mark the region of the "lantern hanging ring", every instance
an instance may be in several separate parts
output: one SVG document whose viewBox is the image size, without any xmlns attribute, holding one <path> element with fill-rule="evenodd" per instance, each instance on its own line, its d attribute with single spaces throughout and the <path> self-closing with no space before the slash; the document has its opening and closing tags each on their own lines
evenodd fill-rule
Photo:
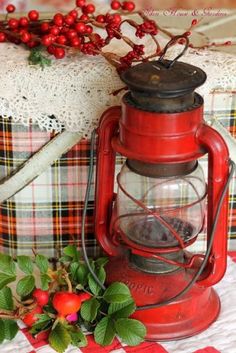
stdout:
<svg viewBox="0 0 236 353">
<path fill-rule="evenodd" d="M 182 34 L 183 35 L 178 35 L 172 38 L 166 45 L 163 50 L 162 54 L 159 59 L 158 61 L 162 63 L 167 68 L 171 68 L 178 59 L 184 55 L 189 46 L 189 39 L 186 35 Z M 178 55 L 172 60 L 167 64 L 163 61 L 165 56 L 168 49 L 180 39 L 182 39 L 182 37 L 185 41 L 185 44 L 183 49 L 180 53 L 179 55 Z"/>
</svg>

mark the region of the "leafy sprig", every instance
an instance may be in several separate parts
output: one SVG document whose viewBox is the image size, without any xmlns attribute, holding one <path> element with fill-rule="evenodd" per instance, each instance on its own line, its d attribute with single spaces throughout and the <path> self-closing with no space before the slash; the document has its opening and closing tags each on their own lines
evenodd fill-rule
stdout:
<svg viewBox="0 0 236 353">
<path fill-rule="evenodd" d="M 143 341 L 146 334 L 145 326 L 141 322 L 129 317 L 135 312 L 136 306 L 129 289 L 124 283 L 114 282 L 107 287 L 101 288 L 94 279 L 81 257 L 80 253 L 74 245 L 68 245 L 63 251 L 63 255 L 60 259 L 56 269 L 52 269 L 47 258 L 37 253 L 34 258 L 25 255 L 19 256 L 14 260 L 8 255 L 0 254 L 0 343 L 5 339 L 13 339 L 18 331 L 16 319 L 23 319 L 37 307 L 37 301 L 33 295 L 38 277 L 40 282 L 37 287 L 49 293 L 49 301 L 36 316 L 35 323 L 29 328 L 31 335 L 36 336 L 43 332 L 47 333 L 50 346 L 58 352 L 63 353 L 70 344 L 79 347 L 87 346 L 87 341 L 85 329 L 91 333 L 98 344 L 104 346 L 111 344 L 117 334 L 124 343 L 132 346 L 137 345 Z M 86 295 L 86 299 L 82 303 L 81 307 L 72 321 L 66 317 L 62 317 L 55 309 L 53 305 L 53 299 L 56 292 L 71 292 L 82 297 Z M 101 282 L 105 284 L 106 276 L 105 266 L 107 262 L 107 258 L 102 257 L 96 260 L 90 260 L 90 265 Z M 8 284 L 16 282 L 16 293 L 14 294 Z"/>
</svg>

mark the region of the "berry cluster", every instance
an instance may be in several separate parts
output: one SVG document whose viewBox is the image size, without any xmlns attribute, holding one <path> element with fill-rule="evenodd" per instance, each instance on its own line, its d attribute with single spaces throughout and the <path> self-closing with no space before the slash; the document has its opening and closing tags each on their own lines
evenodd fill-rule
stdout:
<svg viewBox="0 0 236 353">
<path fill-rule="evenodd" d="M 143 21 L 145 22 L 141 24 L 136 27 L 136 36 L 140 38 L 144 37 L 146 35 L 144 34 L 156 35 L 158 32 L 158 28 L 156 22 L 152 20 L 146 20 L 147 21 Z"/>
</svg>

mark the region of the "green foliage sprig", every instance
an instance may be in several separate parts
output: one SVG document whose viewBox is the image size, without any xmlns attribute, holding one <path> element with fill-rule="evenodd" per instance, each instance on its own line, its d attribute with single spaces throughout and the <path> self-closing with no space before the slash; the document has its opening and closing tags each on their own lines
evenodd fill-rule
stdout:
<svg viewBox="0 0 236 353">
<path fill-rule="evenodd" d="M 116 282 L 109 285 L 106 289 L 102 289 L 96 282 L 81 257 L 80 253 L 74 245 L 70 245 L 63 249 L 63 255 L 55 270 L 51 267 L 48 260 L 45 256 L 36 254 L 34 258 L 25 255 L 19 256 L 14 260 L 8 255 L 0 254 L 0 343 L 5 339 L 13 340 L 19 329 L 16 320 L 21 319 L 27 324 L 30 332 L 35 337 L 46 332 L 50 346 L 58 352 L 63 353 L 67 348 L 71 344 L 77 347 L 83 347 L 87 345 L 86 332 L 92 333 L 96 342 L 100 345 L 105 346 L 111 344 L 117 334 L 124 343 L 133 346 L 137 345 L 143 341 L 146 334 L 145 326 L 141 322 L 129 317 L 135 312 L 136 306 L 128 287 L 124 283 Z M 106 277 L 105 266 L 108 259 L 103 257 L 96 260 L 90 260 L 90 264 L 101 282 L 105 283 Z M 65 302 L 58 301 L 58 294 L 67 295 L 66 303 L 70 306 L 70 316 L 65 310 Z M 16 283 L 16 294 L 14 294 L 9 283 Z M 76 312 L 72 311 L 75 304 Z"/>
</svg>

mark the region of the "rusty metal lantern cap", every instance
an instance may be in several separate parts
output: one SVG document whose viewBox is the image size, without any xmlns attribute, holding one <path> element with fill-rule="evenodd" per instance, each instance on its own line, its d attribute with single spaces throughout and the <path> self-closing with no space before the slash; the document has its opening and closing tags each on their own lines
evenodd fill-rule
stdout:
<svg viewBox="0 0 236 353">
<path fill-rule="evenodd" d="M 121 74 L 121 78 L 127 85 L 135 102 L 141 105 L 147 103 L 155 104 L 155 101 L 158 105 L 162 104 L 159 99 L 165 99 L 181 98 L 181 102 L 183 105 L 183 101 L 182 97 L 186 96 L 186 103 L 193 102 L 189 97 L 193 97 L 193 93 L 195 89 L 203 84 L 207 77 L 205 72 L 199 68 L 183 62 L 177 61 L 184 53 L 187 50 L 189 42 L 187 37 L 180 36 L 176 36 L 169 41 L 163 51 L 159 59 L 159 60 L 141 63 L 128 69 Z M 173 45 L 179 38 L 185 38 L 186 42 L 182 52 L 173 60 L 166 60 L 164 57 L 169 47 Z"/>
</svg>

